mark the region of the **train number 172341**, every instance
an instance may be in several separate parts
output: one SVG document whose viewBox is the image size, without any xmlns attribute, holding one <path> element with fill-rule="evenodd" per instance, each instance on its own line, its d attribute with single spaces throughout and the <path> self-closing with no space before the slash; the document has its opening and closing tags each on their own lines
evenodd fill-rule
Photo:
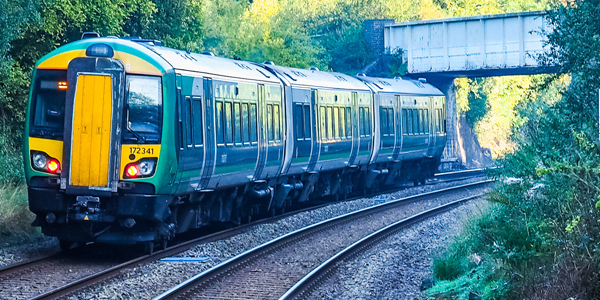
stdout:
<svg viewBox="0 0 600 300">
<path fill-rule="evenodd" d="M 154 154 L 154 150 L 153 148 L 135 147 L 131 147 L 130 149 L 130 153 L 133 154 Z"/>
</svg>

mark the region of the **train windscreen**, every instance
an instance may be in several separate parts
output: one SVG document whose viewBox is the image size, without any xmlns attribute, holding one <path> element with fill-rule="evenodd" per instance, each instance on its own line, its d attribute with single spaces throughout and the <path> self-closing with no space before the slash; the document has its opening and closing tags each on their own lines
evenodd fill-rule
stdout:
<svg viewBox="0 0 600 300">
<path fill-rule="evenodd" d="M 67 71 L 38 70 L 35 77 L 31 101 L 31 111 L 30 136 L 35 137 L 58 139 L 62 139 L 64 127 L 64 116 L 66 93 L 68 87 L 66 79 Z"/>
<path fill-rule="evenodd" d="M 124 138 L 126 142 L 147 143 L 158 143 L 160 139 L 162 119 L 162 86 L 160 77 L 146 76 L 139 76 L 127 75 L 126 94 L 126 129 L 124 133 Z"/>
</svg>

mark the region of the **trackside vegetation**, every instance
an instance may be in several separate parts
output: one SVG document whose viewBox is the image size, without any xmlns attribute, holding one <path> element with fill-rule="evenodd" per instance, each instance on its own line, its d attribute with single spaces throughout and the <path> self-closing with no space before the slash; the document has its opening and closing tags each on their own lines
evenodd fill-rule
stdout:
<svg viewBox="0 0 600 300">
<path fill-rule="evenodd" d="M 600 85 L 600 38 L 600 24 L 595 21 L 600 10 L 600 0 L 584 1 L 577 0 L 557 3 L 549 13 L 549 21 L 556 29 L 549 34 L 549 54 L 539 59 L 546 63 L 559 63 L 560 74 L 546 77 L 532 86 L 537 99 L 527 99 L 519 103 L 516 110 L 523 122 L 513 126 L 512 139 L 516 149 L 497 162 L 504 168 L 494 174 L 499 180 L 494 192 L 488 197 L 492 205 L 489 211 L 481 217 L 470 221 L 446 253 L 434 262 L 435 286 L 426 292 L 429 299 L 600 299 L 600 142 L 598 138 L 598 101 Z"/>
</svg>

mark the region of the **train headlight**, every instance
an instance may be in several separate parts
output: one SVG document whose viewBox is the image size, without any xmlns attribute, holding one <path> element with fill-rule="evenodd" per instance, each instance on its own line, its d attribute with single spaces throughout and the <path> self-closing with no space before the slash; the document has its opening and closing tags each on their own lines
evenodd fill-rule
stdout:
<svg viewBox="0 0 600 300">
<path fill-rule="evenodd" d="M 46 155 L 42 154 L 43 153 L 35 152 L 37 153 L 33 153 L 32 156 L 33 167 L 38 170 L 45 170 L 47 162 L 48 159 L 47 159 Z"/>
<path fill-rule="evenodd" d="M 60 164 L 58 160 L 54 158 L 50 157 L 43 152 L 33 151 L 31 157 L 32 163 L 32 167 L 36 170 L 40 171 L 54 174 L 59 173 L 60 169 Z"/>
<path fill-rule="evenodd" d="M 153 175 L 155 171 L 157 159 L 155 158 L 148 159 L 142 159 L 134 163 L 130 163 L 125 167 L 124 178 L 130 178 L 149 177 Z"/>
<path fill-rule="evenodd" d="M 152 174 L 153 174 L 155 166 L 155 161 L 153 160 L 141 160 L 138 165 L 139 169 L 140 175 L 144 176 L 148 176 Z"/>
</svg>

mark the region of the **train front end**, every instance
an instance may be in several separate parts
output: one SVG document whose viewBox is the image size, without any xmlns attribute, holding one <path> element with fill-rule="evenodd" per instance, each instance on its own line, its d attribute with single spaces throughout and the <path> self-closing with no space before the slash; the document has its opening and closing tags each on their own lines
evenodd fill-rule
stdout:
<svg viewBox="0 0 600 300">
<path fill-rule="evenodd" d="M 165 66 L 144 45 L 112 38 L 91 38 L 66 45 L 48 54 L 38 62 L 33 76 L 24 135 L 23 152 L 30 210 L 37 215 L 33 225 L 40 226 L 44 234 L 58 237 L 62 246 L 77 243 L 97 242 L 117 244 L 132 244 L 166 239 L 172 235 L 170 225 L 166 220 L 170 214 L 169 206 L 170 198 L 162 182 L 169 181 L 169 171 L 162 161 L 168 161 L 169 151 L 160 147 L 164 136 L 170 134 L 164 130 L 164 82 L 168 78 Z"/>
</svg>

